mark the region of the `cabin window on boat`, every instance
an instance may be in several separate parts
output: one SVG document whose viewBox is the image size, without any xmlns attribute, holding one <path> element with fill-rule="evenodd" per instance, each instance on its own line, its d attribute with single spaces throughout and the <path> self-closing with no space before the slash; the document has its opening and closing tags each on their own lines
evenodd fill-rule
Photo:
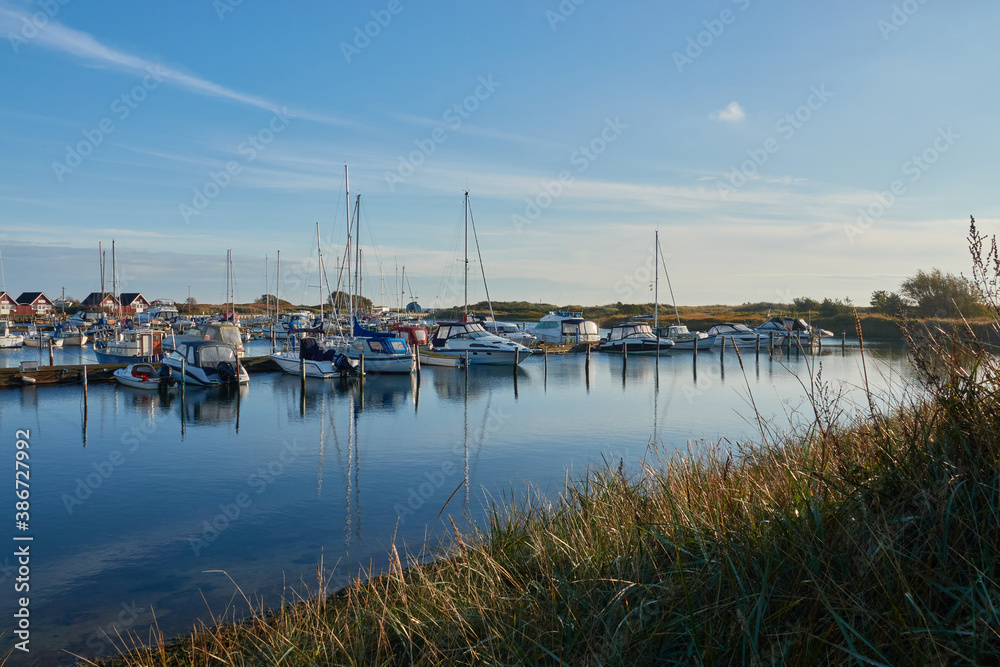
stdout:
<svg viewBox="0 0 1000 667">
<path fill-rule="evenodd" d="M 369 340 L 369 346 L 373 352 L 382 352 L 383 350 L 382 346 L 380 342 L 375 340 Z"/>
<path fill-rule="evenodd" d="M 450 327 L 441 326 L 438 330 L 437 335 L 441 338 L 448 338 L 450 331 Z"/>
<path fill-rule="evenodd" d="M 231 347 L 227 346 L 216 346 L 204 346 L 201 350 L 201 365 L 211 367 L 217 366 L 220 362 L 235 362 L 235 355 Z"/>
<path fill-rule="evenodd" d="M 226 328 L 221 329 L 222 336 L 222 340 L 227 343 L 235 345 L 241 343 L 240 337 L 238 331 L 234 329 Z"/>
<path fill-rule="evenodd" d="M 394 351 L 402 353 L 406 351 L 405 343 L 402 341 L 391 341 L 390 344 Z"/>
</svg>

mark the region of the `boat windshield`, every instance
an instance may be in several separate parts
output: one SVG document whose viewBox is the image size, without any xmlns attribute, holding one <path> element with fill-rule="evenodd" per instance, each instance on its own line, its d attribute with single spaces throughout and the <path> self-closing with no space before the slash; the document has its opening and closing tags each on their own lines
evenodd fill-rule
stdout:
<svg viewBox="0 0 1000 667">
<path fill-rule="evenodd" d="M 234 350 L 228 345 L 206 345 L 201 348 L 199 356 L 200 365 L 204 367 L 214 367 L 223 362 L 236 363 L 236 358 Z"/>
</svg>

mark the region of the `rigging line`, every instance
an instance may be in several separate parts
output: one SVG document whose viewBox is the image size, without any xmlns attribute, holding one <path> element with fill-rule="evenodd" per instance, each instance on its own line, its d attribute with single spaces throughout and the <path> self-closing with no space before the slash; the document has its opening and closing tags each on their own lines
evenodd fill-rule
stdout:
<svg viewBox="0 0 1000 667">
<path fill-rule="evenodd" d="M 470 203 L 469 210 L 469 217 L 472 224 L 472 228 L 483 279 L 486 296 L 489 307 L 491 320 L 495 322 L 494 314 L 486 280 L 485 271 L 481 255 L 481 251 L 478 242 L 474 220 Z"/>
<path fill-rule="evenodd" d="M 658 240 L 657 239 L 657 244 L 661 263 L 665 273 L 665 277 L 667 281 L 673 307 L 675 311 L 675 316 L 679 327 L 681 323 L 679 316 L 679 313 L 669 277 L 669 275 L 666 268 L 664 256 Z"/>
</svg>

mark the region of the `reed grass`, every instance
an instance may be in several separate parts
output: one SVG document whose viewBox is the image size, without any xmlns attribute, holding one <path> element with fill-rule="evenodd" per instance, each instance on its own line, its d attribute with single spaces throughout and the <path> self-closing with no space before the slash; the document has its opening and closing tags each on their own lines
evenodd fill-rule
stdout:
<svg viewBox="0 0 1000 667">
<path fill-rule="evenodd" d="M 814 411 L 811 423 L 783 432 L 761 424 L 758 442 L 694 446 L 679 457 L 652 443 L 643 464 L 633 471 L 611 461 L 594 468 L 551 501 L 537 494 L 496 499 L 478 528 L 453 534 L 437 559 L 408 567 L 393 546 L 388 572 L 330 593 L 320 564 L 315 590 L 237 624 L 213 617 L 188 636 L 165 644 L 159 636 L 147 647 L 136 635 L 117 639 L 121 665 L 642 665 L 646 664 L 763 665 L 964 665 L 1000 664 L 1000 363 L 970 328 L 956 334 L 902 324 L 921 382 L 919 390 L 887 408 L 868 392 L 866 405 L 849 411 L 837 389 L 816 376 L 802 379 Z"/>
</svg>

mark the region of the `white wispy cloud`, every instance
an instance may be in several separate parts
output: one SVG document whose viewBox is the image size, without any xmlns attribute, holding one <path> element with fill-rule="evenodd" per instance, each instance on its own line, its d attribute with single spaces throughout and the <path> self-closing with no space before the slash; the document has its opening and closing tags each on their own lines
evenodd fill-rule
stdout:
<svg viewBox="0 0 1000 667">
<path fill-rule="evenodd" d="M 709 116 L 710 119 L 721 122 L 738 123 L 745 119 L 746 115 L 742 107 L 735 101 L 733 101 L 723 109 L 712 112 Z"/>
<path fill-rule="evenodd" d="M 204 96 L 220 98 L 274 112 L 281 112 L 295 117 L 331 125 L 344 126 L 356 125 L 354 122 L 298 109 L 289 108 L 256 95 L 240 92 L 222 85 L 156 62 L 106 46 L 90 34 L 67 27 L 53 20 L 40 27 L 26 43 L 57 51 L 87 61 L 134 74 L 151 75 L 170 84 Z M 23 24 L 33 25 L 30 14 L 0 5 L 0 35 L 20 35 Z"/>
</svg>

